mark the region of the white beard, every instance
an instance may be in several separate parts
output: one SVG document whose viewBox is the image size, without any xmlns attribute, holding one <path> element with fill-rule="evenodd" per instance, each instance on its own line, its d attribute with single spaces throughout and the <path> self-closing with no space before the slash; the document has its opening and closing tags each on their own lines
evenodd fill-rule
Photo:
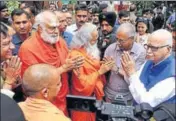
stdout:
<svg viewBox="0 0 176 121">
<path fill-rule="evenodd" d="M 44 29 L 41 33 L 41 38 L 46 42 L 50 44 L 54 44 L 58 42 L 59 40 L 59 36 L 56 34 L 48 34 Z"/>
<path fill-rule="evenodd" d="M 87 46 L 86 45 L 86 50 L 88 55 L 92 56 L 97 59 L 100 60 L 100 52 L 97 46 L 97 43 L 96 43 L 93 45 L 92 46 L 89 42 Z"/>
</svg>

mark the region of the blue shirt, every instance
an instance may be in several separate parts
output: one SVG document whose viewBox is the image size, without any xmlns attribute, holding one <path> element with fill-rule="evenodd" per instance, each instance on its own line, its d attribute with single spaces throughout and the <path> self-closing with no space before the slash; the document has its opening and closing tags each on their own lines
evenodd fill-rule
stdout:
<svg viewBox="0 0 176 121">
<path fill-rule="evenodd" d="M 69 49 L 70 44 L 72 40 L 73 36 L 70 32 L 67 32 L 65 31 L 62 36 L 66 42 Z"/>
<path fill-rule="evenodd" d="M 16 34 L 12 36 L 12 42 L 15 46 L 15 49 L 12 50 L 12 54 L 14 55 L 18 55 L 18 52 L 20 47 L 23 42 L 20 38 L 19 35 Z"/>
</svg>

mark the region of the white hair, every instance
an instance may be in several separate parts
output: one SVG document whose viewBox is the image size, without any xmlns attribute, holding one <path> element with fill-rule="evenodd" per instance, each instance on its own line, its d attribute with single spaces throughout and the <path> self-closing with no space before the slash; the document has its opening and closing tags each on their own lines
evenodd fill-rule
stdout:
<svg viewBox="0 0 176 121">
<path fill-rule="evenodd" d="M 160 29 L 155 31 L 150 35 L 153 36 L 151 35 L 159 37 L 160 39 L 165 41 L 165 44 L 171 46 L 172 47 L 173 42 L 173 38 L 171 32 L 167 31 L 169 30 L 164 29 Z"/>
<path fill-rule="evenodd" d="M 134 25 L 130 23 L 124 23 L 120 25 L 116 32 L 116 34 L 121 31 L 125 32 L 126 35 L 127 33 L 128 37 L 135 37 L 136 35 L 136 30 Z"/>
<path fill-rule="evenodd" d="M 76 33 L 73 37 L 72 42 L 71 40 L 70 47 L 73 48 L 79 48 L 83 46 L 88 44 L 88 42 L 92 39 L 92 35 L 91 35 L 94 30 L 98 28 L 93 24 L 91 23 L 85 23 Z"/>
</svg>

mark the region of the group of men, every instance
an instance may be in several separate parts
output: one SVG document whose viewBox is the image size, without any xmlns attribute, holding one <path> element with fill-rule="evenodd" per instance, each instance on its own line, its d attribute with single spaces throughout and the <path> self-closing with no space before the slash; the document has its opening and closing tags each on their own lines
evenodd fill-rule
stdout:
<svg viewBox="0 0 176 121">
<path fill-rule="evenodd" d="M 56 121 L 65 121 L 70 120 L 65 116 L 69 116 L 66 101 L 66 95 L 70 93 L 74 95 L 91 96 L 96 96 L 96 99 L 103 100 L 105 96 L 105 101 L 109 102 L 113 102 L 114 98 L 117 94 L 122 95 L 128 105 L 139 104 L 144 102 L 149 103 L 153 108 L 163 103 L 170 103 L 175 104 L 175 56 L 172 55 L 174 39 L 175 42 L 175 32 L 173 32 L 173 37 L 169 31 L 162 29 L 152 32 L 144 47 L 140 44 L 135 42 L 136 36 L 136 29 L 134 25 L 130 23 L 129 14 L 123 11 L 119 13 L 118 22 L 115 12 L 103 12 L 98 15 L 99 25 L 93 25 L 93 23 L 88 23 L 88 9 L 83 3 L 75 6 L 75 23 L 67 27 L 68 22 L 64 12 L 60 11 L 52 11 L 46 10 L 35 16 L 35 20 L 34 24 L 28 11 L 32 12 L 30 8 L 27 12 L 25 8 L 14 10 L 11 15 L 12 19 L 12 26 L 16 33 L 8 36 L 12 36 L 12 41 L 16 48 L 8 46 L 7 51 L 12 51 L 13 55 L 18 55 L 20 59 L 11 59 L 11 57 L 6 58 L 11 60 L 7 65 L 21 60 L 22 65 L 18 64 L 21 68 L 21 73 L 17 75 L 22 78 L 21 84 L 26 98 L 25 102 L 20 102 L 19 105 L 24 113 L 26 120 L 33 121 L 49 120 Z M 95 114 L 78 112 L 71 111 L 71 119 L 74 121 L 95 121 Z M 6 39 L 5 36 L 1 41 L 1 46 Z M 105 78 L 104 74 L 109 71 L 110 73 Z M 69 77 L 70 73 L 68 72 L 72 72 L 72 78 Z M 8 83 L 8 79 L 6 85 L 17 82 Z M 7 39 L 11 42 L 11 37 Z M 3 65 L 4 70 L 8 70 Z M 8 71 L 4 71 L 7 76 Z M 1 59 L 1 63 L 5 61 Z M 11 66 L 10 68 L 15 68 Z"/>
</svg>

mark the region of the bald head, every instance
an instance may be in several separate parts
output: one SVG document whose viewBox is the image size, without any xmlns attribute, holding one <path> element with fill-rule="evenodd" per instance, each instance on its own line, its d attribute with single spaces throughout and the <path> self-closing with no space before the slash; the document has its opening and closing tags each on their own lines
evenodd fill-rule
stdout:
<svg viewBox="0 0 176 121">
<path fill-rule="evenodd" d="M 117 34 L 120 32 L 126 35 L 128 35 L 128 37 L 135 37 L 136 35 L 136 30 L 134 25 L 130 23 L 124 23 L 120 25 L 117 31 Z"/>
<path fill-rule="evenodd" d="M 151 41 L 155 43 L 156 43 L 157 47 L 158 46 L 168 45 L 172 47 L 172 34 L 168 31 L 164 29 L 160 29 L 156 31 L 154 31 L 149 37 L 149 41 L 148 39 L 149 43 Z"/>
<path fill-rule="evenodd" d="M 34 94 L 40 91 L 44 88 L 48 87 L 49 85 L 53 83 L 53 81 L 59 80 L 60 77 L 58 73 L 57 74 L 57 69 L 53 66 L 46 64 L 35 64 L 37 65 L 33 65 L 28 68 L 25 72 L 23 76 L 23 81 L 22 85 L 25 91 L 28 95 L 36 95 Z"/>
</svg>

